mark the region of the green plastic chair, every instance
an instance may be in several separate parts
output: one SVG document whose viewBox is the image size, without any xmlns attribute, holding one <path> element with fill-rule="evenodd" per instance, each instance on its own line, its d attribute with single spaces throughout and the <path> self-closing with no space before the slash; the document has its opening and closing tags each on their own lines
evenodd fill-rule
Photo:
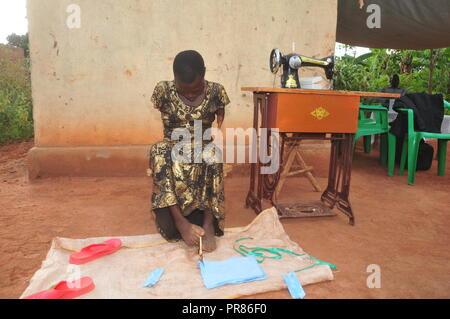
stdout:
<svg viewBox="0 0 450 319">
<path fill-rule="evenodd" d="M 359 116 L 358 123 L 358 129 L 354 139 L 355 145 L 357 140 L 360 137 L 364 137 L 364 149 L 365 153 L 370 153 L 371 149 L 371 135 L 381 134 L 380 149 L 380 162 L 382 165 L 386 165 L 388 159 L 387 154 L 388 150 L 387 143 L 387 133 L 389 132 L 388 115 L 388 109 L 380 105 L 368 105 L 360 104 Z M 370 112 L 374 114 L 374 118 L 370 118 L 366 117 L 366 112 Z"/>
<path fill-rule="evenodd" d="M 408 160 L 408 185 L 414 185 L 419 145 L 422 138 L 429 138 L 438 139 L 438 176 L 444 176 L 445 172 L 446 158 L 447 143 L 450 138 L 450 134 L 445 134 L 425 132 L 415 131 L 414 128 L 414 111 L 411 109 L 397 109 L 402 112 L 407 112 L 408 122 L 408 131 L 405 137 L 402 150 L 399 175 L 403 175 L 407 156 Z M 394 176 L 396 141 L 396 136 L 390 133 L 388 135 L 389 144 L 388 161 L 388 176 Z M 444 108 L 450 109 L 450 103 L 444 100 Z"/>
</svg>

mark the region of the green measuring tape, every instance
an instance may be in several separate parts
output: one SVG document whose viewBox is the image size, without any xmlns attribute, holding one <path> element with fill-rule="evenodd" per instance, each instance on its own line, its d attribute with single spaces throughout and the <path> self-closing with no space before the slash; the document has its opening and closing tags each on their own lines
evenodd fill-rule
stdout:
<svg viewBox="0 0 450 319">
<path fill-rule="evenodd" d="M 234 250 L 244 257 L 251 255 L 255 256 L 258 263 L 262 263 L 266 259 L 282 259 L 282 254 L 280 253 L 285 253 L 297 256 L 307 256 L 316 262 L 315 264 L 311 265 L 295 271 L 297 272 L 306 270 L 319 265 L 328 265 L 331 269 L 335 270 L 336 266 L 330 263 L 324 262 L 319 260 L 312 256 L 305 253 L 299 254 L 289 250 L 280 248 L 273 248 L 253 247 L 249 247 L 243 244 L 236 245 L 240 242 L 249 239 L 254 239 L 251 237 L 246 237 L 244 238 L 240 238 L 236 240 L 233 246 Z"/>
</svg>

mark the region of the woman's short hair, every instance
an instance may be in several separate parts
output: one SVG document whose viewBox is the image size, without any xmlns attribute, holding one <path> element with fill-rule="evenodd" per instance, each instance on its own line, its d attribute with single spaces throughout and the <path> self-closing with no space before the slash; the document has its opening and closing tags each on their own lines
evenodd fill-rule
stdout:
<svg viewBox="0 0 450 319">
<path fill-rule="evenodd" d="M 203 78 L 205 74 L 205 68 L 204 61 L 201 55 L 197 51 L 193 50 L 187 50 L 179 53 L 176 56 L 173 63 L 173 70 L 174 74 L 181 82 L 186 83 L 192 83 L 196 79 L 197 75 Z"/>
</svg>

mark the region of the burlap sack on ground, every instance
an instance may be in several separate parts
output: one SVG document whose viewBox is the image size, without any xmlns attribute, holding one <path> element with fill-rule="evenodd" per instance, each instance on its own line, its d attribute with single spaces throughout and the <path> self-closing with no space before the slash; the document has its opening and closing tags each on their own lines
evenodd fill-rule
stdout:
<svg viewBox="0 0 450 319">
<path fill-rule="evenodd" d="M 62 280 L 73 280 L 81 276 L 88 276 L 92 278 L 96 286 L 94 290 L 78 298 L 183 298 L 187 299 L 202 298 L 232 298 L 287 288 L 282 275 L 294 270 L 301 269 L 315 263 L 307 255 L 302 257 L 284 254 L 282 260 L 266 259 L 261 265 L 269 279 L 246 283 L 227 285 L 209 290 L 204 286 L 197 263 L 199 258 L 197 248 L 187 248 L 184 242 L 168 243 L 158 234 L 140 236 L 116 237 L 122 239 L 124 247 L 112 254 L 82 265 L 69 265 L 69 254 L 93 243 L 100 243 L 112 237 L 80 239 L 54 238 L 48 254 L 40 269 L 34 274 L 27 289 L 23 292 L 22 297 L 47 289 Z M 279 221 L 276 210 L 272 207 L 259 214 L 253 222 L 245 227 L 226 229 L 224 236 L 217 239 L 217 249 L 213 253 L 204 253 L 204 258 L 211 261 L 217 261 L 240 255 L 233 248 L 236 239 L 247 237 L 254 238 L 241 243 L 251 246 L 284 248 L 300 254 L 304 251 L 294 242 L 290 240 Z M 334 279 L 330 267 L 321 265 L 296 273 L 303 286 Z M 141 288 L 149 273 L 160 267 L 164 268 L 164 273 L 158 283 L 150 288 Z"/>
</svg>

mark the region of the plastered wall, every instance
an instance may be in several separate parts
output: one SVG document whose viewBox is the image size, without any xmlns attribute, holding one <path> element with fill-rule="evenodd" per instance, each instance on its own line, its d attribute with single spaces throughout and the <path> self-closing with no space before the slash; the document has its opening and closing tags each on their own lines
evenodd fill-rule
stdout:
<svg viewBox="0 0 450 319">
<path fill-rule="evenodd" d="M 159 113 L 151 107 L 150 98 L 154 85 L 161 80 L 172 80 L 172 60 L 180 50 L 197 49 L 204 57 L 207 69 L 206 79 L 224 84 L 232 102 L 226 110 L 225 127 L 250 127 L 252 123 L 252 95 L 239 89 L 243 86 L 274 86 L 280 86 L 278 77 L 276 81 L 268 68 L 268 60 L 271 49 L 278 46 L 285 54 L 289 52 L 295 40 L 297 53 L 320 58 L 330 55 L 334 51 L 337 9 L 336 0 L 250 0 L 246 1 L 232 0 L 213 1 L 199 0 L 181 1 L 129 0 L 28 0 L 28 12 L 32 67 L 32 80 L 36 147 L 147 145 L 159 140 L 162 136 L 162 126 Z M 68 28 L 74 12 L 71 5 L 76 5 L 80 10 L 80 28 Z M 323 76 L 323 71 L 319 68 L 301 69 L 301 76 Z"/>
</svg>

